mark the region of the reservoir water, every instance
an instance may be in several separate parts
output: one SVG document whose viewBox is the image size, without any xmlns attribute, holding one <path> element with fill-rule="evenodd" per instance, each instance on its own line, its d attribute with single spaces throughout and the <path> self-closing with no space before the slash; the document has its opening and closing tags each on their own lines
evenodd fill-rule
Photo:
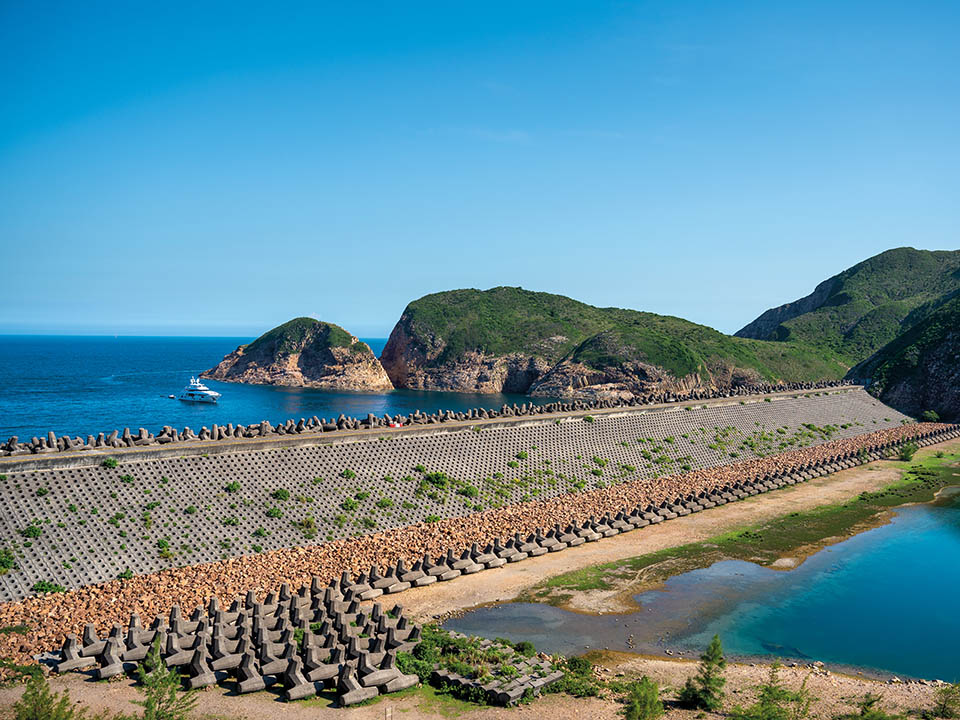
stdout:
<svg viewBox="0 0 960 720">
<path fill-rule="evenodd" d="M 75 436 L 131 427 L 157 431 L 164 425 L 193 428 L 230 423 L 248 424 L 268 420 L 272 423 L 312 416 L 335 417 L 341 413 L 357 417 L 436 410 L 464 410 L 474 407 L 498 408 L 505 403 L 548 402 L 521 395 L 483 395 L 399 390 L 383 393 L 340 392 L 312 389 L 245 385 L 207 381 L 208 386 L 223 394 L 217 405 L 190 404 L 167 398 L 180 392 L 191 377 L 217 364 L 225 355 L 253 338 L 0 336 L 0 443 L 15 434 L 22 439 L 46 435 L 48 430 Z M 364 339 L 379 357 L 386 339 Z"/>
<path fill-rule="evenodd" d="M 727 654 L 744 657 L 765 656 L 808 662 L 814 660 L 923 678 L 960 682 L 960 492 L 944 493 L 938 503 L 900 508 L 890 522 L 823 549 L 792 570 L 776 570 L 741 561 L 726 561 L 670 578 L 662 588 L 634 596 L 642 608 L 636 612 L 612 615 L 586 615 L 539 604 L 515 603 L 478 609 L 444 624 L 452 630 L 488 637 L 505 636 L 515 641 L 529 640 L 544 652 L 582 653 L 589 649 L 632 650 L 626 640 L 631 634 L 636 653 L 666 648 L 697 656 L 715 633 L 720 635 Z"/>
</svg>

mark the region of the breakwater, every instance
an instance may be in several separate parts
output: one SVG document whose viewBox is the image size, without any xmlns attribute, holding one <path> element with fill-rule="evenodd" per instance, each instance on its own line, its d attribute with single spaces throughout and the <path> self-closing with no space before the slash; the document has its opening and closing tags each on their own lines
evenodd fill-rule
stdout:
<svg viewBox="0 0 960 720">
<path fill-rule="evenodd" d="M 263 597 L 286 581 L 292 585 L 336 582 L 342 592 L 356 599 L 373 599 L 400 591 L 413 584 L 423 585 L 493 568 L 535 556 L 630 531 L 704 509 L 876 459 L 909 440 L 923 446 L 960 436 L 960 428 L 935 424 L 922 424 L 899 427 L 746 461 L 669 478 L 654 489 L 635 482 L 565 497 L 508 506 L 461 518 L 449 518 L 430 525 L 410 526 L 304 548 L 290 548 L 203 565 L 173 568 L 154 575 L 136 577 L 0 605 L 0 625 L 29 624 L 27 635 L 0 637 L 0 655 L 24 660 L 33 652 L 61 645 L 66 634 L 81 632 L 85 623 L 93 623 L 96 632 L 108 632 L 113 623 L 124 623 L 131 612 L 146 617 L 167 613 L 172 605 L 191 607 L 203 604 L 211 591 L 225 604 L 248 595 Z M 35 618 L 46 618 L 38 627 Z"/>
<path fill-rule="evenodd" d="M 442 410 L 431 413 L 416 411 L 406 414 L 377 416 L 371 413 L 362 419 L 341 414 L 335 418 L 309 417 L 289 420 L 275 425 L 266 420 L 253 424 L 214 424 L 209 430 L 205 425 L 195 432 L 189 425 L 181 429 L 166 425 L 154 433 L 142 427 L 132 431 L 129 427 L 80 436 L 59 435 L 50 429 L 44 437 L 35 436 L 23 441 L 19 436 L 10 436 L 0 447 L 0 457 L 35 455 L 62 452 L 79 452 L 234 439 L 247 439 L 316 434 L 397 427 L 440 424 L 457 421 L 475 421 L 513 417 L 533 417 L 545 414 L 634 407 L 666 403 L 745 397 L 760 394 L 845 387 L 844 381 L 824 381 L 816 383 L 762 384 L 746 385 L 724 390 L 696 390 L 684 393 L 653 393 L 635 397 L 628 401 L 611 399 L 585 400 L 539 404 L 531 403 L 503 405 L 498 409 L 472 408 L 467 411 Z"/>
<path fill-rule="evenodd" d="M 0 467 L 0 544 L 15 554 L 17 569 L 0 576 L 0 600 L 11 600 L 29 595 L 40 582 L 72 588 L 108 580 L 122 574 L 152 572 L 178 564 L 194 564 L 286 547 L 310 545 L 407 525 L 426 524 L 538 499 L 563 496 L 570 502 L 585 491 L 639 482 L 652 491 L 668 477 L 899 426 L 909 420 L 857 388 L 741 401 L 564 415 L 496 419 L 480 425 L 458 423 L 443 432 L 432 426 L 389 434 L 361 433 L 342 442 L 322 436 L 290 442 L 185 445 L 174 448 L 132 448 L 113 457 L 83 454 L 43 458 L 9 458 Z"/>
</svg>

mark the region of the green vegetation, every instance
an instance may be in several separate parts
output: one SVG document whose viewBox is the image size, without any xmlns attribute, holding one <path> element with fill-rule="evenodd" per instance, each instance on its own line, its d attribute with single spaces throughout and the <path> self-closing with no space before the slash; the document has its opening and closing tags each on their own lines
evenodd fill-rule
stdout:
<svg viewBox="0 0 960 720">
<path fill-rule="evenodd" d="M 161 656 L 159 636 L 153 642 L 147 656 L 137 669 L 137 675 L 140 682 L 138 689 L 143 695 L 143 700 L 135 702 L 144 708 L 143 720 L 185 720 L 189 717 L 197 702 L 196 691 L 180 692 L 181 679 L 178 671 L 167 667 Z"/>
<path fill-rule="evenodd" d="M 897 248 L 872 257 L 821 283 L 813 296 L 767 312 L 737 333 L 739 337 L 799 343 L 836 357 L 848 365 L 863 361 L 897 336 L 920 322 L 943 302 L 943 297 L 960 288 L 960 251 L 927 251 L 910 248 Z"/>
<path fill-rule="evenodd" d="M 275 490 L 270 494 L 273 499 L 284 501 L 288 500 L 290 497 L 290 492 L 286 489 L 281 488 Z"/>
<path fill-rule="evenodd" d="M 0 576 L 18 568 L 18 566 L 14 552 L 8 548 L 4 547 L 0 549 Z"/>
<path fill-rule="evenodd" d="M 41 580 L 34 583 L 30 590 L 36 593 L 60 593 L 65 592 L 64 586 L 45 580 Z"/>
<path fill-rule="evenodd" d="M 340 472 L 340 477 L 347 479 L 352 479 L 356 478 L 356 473 L 352 470 L 349 467 Z"/>
<path fill-rule="evenodd" d="M 882 698 L 879 694 L 867 693 L 852 704 L 857 708 L 857 712 L 842 714 L 835 716 L 834 720 L 899 720 L 904 716 L 898 715 L 892 715 L 883 710 L 880 706 Z"/>
<path fill-rule="evenodd" d="M 352 498 L 347 498 L 341 502 L 340 507 L 344 510 L 348 512 L 352 512 L 356 510 L 358 506 L 358 502 Z"/>
<path fill-rule="evenodd" d="M 946 718 L 951 719 L 960 718 L 960 682 L 954 684 L 938 687 L 935 692 L 934 699 L 934 704 L 931 709 L 923 713 L 924 716 L 936 718 Z"/>
<path fill-rule="evenodd" d="M 790 691 L 783 684 L 779 677 L 780 665 L 775 662 L 771 667 L 767 681 L 756 688 L 758 697 L 757 702 L 746 708 L 737 705 L 728 716 L 731 720 L 800 720 L 809 717 L 812 704 L 817 700 L 806 687 L 807 682 L 806 677 L 797 691 Z"/>
<path fill-rule="evenodd" d="M 932 372 L 931 362 L 946 367 L 947 377 L 956 383 L 955 364 L 952 360 L 960 350 L 955 328 L 960 327 L 960 290 L 943 299 L 943 303 L 895 338 L 872 356 L 852 369 L 849 373 L 851 377 L 872 379 L 870 391 L 883 399 L 892 390 L 900 388 L 899 396 L 908 396 L 913 403 L 920 403 L 924 397 L 935 398 L 941 405 L 934 407 L 914 406 L 903 409 L 918 413 L 925 410 L 933 417 L 956 417 L 958 408 L 950 404 L 949 398 L 956 395 L 943 386 L 943 373 Z"/>
<path fill-rule="evenodd" d="M 659 365 L 677 378 L 696 373 L 706 378 L 716 369 L 736 367 L 765 379 L 809 380 L 841 377 L 846 367 L 822 353 L 794 343 L 773 343 L 726 336 L 716 330 L 675 317 L 615 308 L 598 308 L 561 296 L 508 287 L 486 290 L 455 290 L 426 296 L 408 304 L 400 321 L 407 325 L 414 344 L 429 336 L 434 344 L 444 343 L 444 351 L 428 361 L 428 366 L 439 367 L 473 350 L 494 355 L 517 353 L 536 356 L 554 364 L 566 359 L 599 370 L 618 368 L 633 361 Z"/>
<path fill-rule="evenodd" d="M 644 675 L 640 680 L 633 683 L 628 687 L 628 695 L 624 712 L 625 720 L 655 720 L 664 714 L 664 707 L 659 695 L 659 689 L 657 683 Z"/>
<path fill-rule="evenodd" d="M 232 481 L 225 486 L 225 490 L 229 493 L 235 493 L 239 491 L 241 487 L 240 483 L 236 481 Z"/>
<path fill-rule="evenodd" d="M 103 467 L 112 469 L 117 467 L 118 462 L 115 458 L 109 457 L 104 459 L 101 463 Z"/>
<path fill-rule="evenodd" d="M 271 506 L 266 512 L 266 516 L 276 519 L 283 518 L 283 512 L 279 508 L 275 506 Z"/>
<path fill-rule="evenodd" d="M 576 570 L 551 578 L 528 590 L 522 600 L 563 606 L 570 598 L 572 593 L 632 584 L 642 572 L 645 583 L 658 583 L 673 575 L 709 565 L 724 559 L 739 559 L 768 566 L 782 556 L 795 554 L 797 548 L 808 548 L 820 546 L 825 538 L 844 537 L 873 522 L 880 513 L 903 504 L 931 501 L 941 488 L 956 483 L 954 463 L 960 460 L 960 453 L 943 453 L 942 457 L 928 455 L 916 463 L 897 463 L 902 475 L 899 480 L 875 492 L 863 493 L 845 502 L 781 516 L 759 525 L 743 527 L 703 541 L 666 549 L 644 555 Z"/>
<path fill-rule="evenodd" d="M 725 694 L 724 688 L 726 681 L 723 675 L 726 665 L 719 636 L 715 635 L 707 648 L 701 656 L 701 660 L 696 675 L 688 679 L 678 695 L 678 699 L 681 704 L 689 708 L 713 711 L 718 711 L 722 706 Z"/>
<path fill-rule="evenodd" d="M 319 353 L 331 347 L 340 347 L 349 348 L 356 353 L 366 352 L 372 354 L 370 348 L 362 342 L 353 343 L 351 333 L 336 325 L 307 317 L 298 317 L 268 331 L 244 347 L 244 357 L 268 356 L 272 358 L 280 354 L 289 354 L 314 352 Z"/>
</svg>

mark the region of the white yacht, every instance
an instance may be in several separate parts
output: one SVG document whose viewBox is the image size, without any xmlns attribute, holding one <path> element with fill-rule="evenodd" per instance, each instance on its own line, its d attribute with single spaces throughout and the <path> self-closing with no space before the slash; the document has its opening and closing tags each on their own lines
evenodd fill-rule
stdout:
<svg viewBox="0 0 960 720">
<path fill-rule="evenodd" d="M 191 377 L 190 382 L 176 399 L 188 402 L 211 403 L 216 403 L 221 393 L 211 390 L 195 377 Z"/>
</svg>

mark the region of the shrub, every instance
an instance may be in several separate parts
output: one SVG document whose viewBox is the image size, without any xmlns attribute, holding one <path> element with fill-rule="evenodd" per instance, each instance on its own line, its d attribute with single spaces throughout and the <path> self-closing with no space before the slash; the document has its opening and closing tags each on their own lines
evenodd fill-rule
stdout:
<svg viewBox="0 0 960 720">
<path fill-rule="evenodd" d="M 43 487 L 42 488 L 38 488 L 35 492 L 37 497 L 42 497 L 48 494 L 50 489 Z"/>
<path fill-rule="evenodd" d="M 626 720 L 655 720 L 664 714 L 664 707 L 659 695 L 659 689 L 657 683 L 645 675 L 641 679 L 629 685 L 625 715 Z"/>
<path fill-rule="evenodd" d="M 46 580 L 39 580 L 31 588 L 32 591 L 38 593 L 55 593 L 65 592 L 65 589 L 62 585 L 56 584 Z"/>
<path fill-rule="evenodd" d="M 117 467 L 118 463 L 117 459 L 110 457 L 106 457 L 102 462 L 103 467 L 112 469 Z"/>
<path fill-rule="evenodd" d="M 479 493 L 478 489 L 471 485 L 467 485 L 457 490 L 458 494 L 462 495 L 469 498 L 474 498 L 478 497 Z"/>
<path fill-rule="evenodd" d="M 14 553 L 9 548 L 0 548 L 0 576 L 10 571 L 18 568 Z"/>
<path fill-rule="evenodd" d="M 59 694 L 52 692 L 44 675 L 39 672 L 31 675 L 24 692 L 13 707 L 15 720 L 84 720 L 88 717 L 86 708 L 72 703 L 67 690 Z"/>
<path fill-rule="evenodd" d="M 131 484 L 133 483 L 135 479 L 132 475 L 126 474 L 120 477 L 121 482 L 122 482 L 126 484 Z"/>
<path fill-rule="evenodd" d="M 931 422 L 935 423 L 940 421 L 940 418 L 937 412 L 933 410 L 926 410 L 921 415 L 921 419 L 926 422 Z"/>
<path fill-rule="evenodd" d="M 420 473 L 424 473 L 426 472 L 426 468 L 423 464 L 419 464 L 414 467 L 414 470 Z"/>
<path fill-rule="evenodd" d="M 353 479 L 356 477 L 356 473 L 349 468 L 345 468 L 340 474 L 340 476 L 346 479 Z"/>
<path fill-rule="evenodd" d="M 433 514 L 424 517 L 424 522 L 429 523 L 433 523 L 437 522 L 441 520 L 440 516 Z"/>
<path fill-rule="evenodd" d="M 923 714 L 937 718 L 960 718 L 960 682 L 953 684 L 939 687 L 935 690 L 934 697 L 934 705 L 932 710 Z"/>
<path fill-rule="evenodd" d="M 882 699 L 880 695 L 871 693 L 867 693 L 854 703 L 852 703 L 859 711 L 835 716 L 835 720 L 896 720 L 902 717 L 898 715 L 891 715 L 878 706 Z"/>
<path fill-rule="evenodd" d="M 378 526 L 377 525 L 376 521 L 372 518 L 368 516 L 364 516 L 361 521 L 364 527 L 368 529 L 372 529 Z"/>
<path fill-rule="evenodd" d="M 285 489 L 282 488 L 274 490 L 271 494 L 271 497 L 277 500 L 284 501 L 290 499 L 290 492 Z"/>
<path fill-rule="evenodd" d="M 726 665 L 719 636 L 715 635 L 706 650 L 701 656 L 701 661 L 696 675 L 688 679 L 678 695 L 678 700 L 680 704 L 690 708 L 715 711 L 721 708 L 724 697 L 724 686 L 726 681 L 723 675 Z"/>
<path fill-rule="evenodd" d="M 594 418 L 593 416 L 588 415 L 583 418 L 584 422 L 591 423 L 593 423 L 595 419 Z"/>
<path fill-rule="evenodd" d="M 517 453 L 515 457 L 519 460 L 526 460 L 528 457 L 528 453 L 525 451 L 521 451 Z"/>
<path fill-rule="evenodd" d="M 137 675 L 140 682 L 138 689 L 143 695 L 144 699 L 136 702 L 144 708 L 144 720 L 186 720 L 197 703 L 196 691 L 179 692 L 181 683 L 179 672 L 166 666 L 161 656 L 159 635 L 154 641 L 146 658 L 137 668 Z"/>
<path fill-rule="evenodd" d="M 308 515 L 301 520 L 294 523 L 297 528 L 298 528 L 305 538 L 309 539 L 315 537 L 317 530 L 317 524 L 313 516 Z"/>
<path fill-rule="evenodd" d="M 43 533 L 42 529 L 39 525 L 35 523 L 31 523 L 20 531 L 21 535 L 26 538 L 36 538 L 40 537 Z"/>
<path fill-rule="evenodd" d="M 911 461 L 918 448 L 917 444 L 909 441 L 900 448 L 898 456 L 901 461 Z"/>
<path fill-rule="evenodd" d="M 356 510 L 358 506 L 358 502 L 352 498 L 347 498 L 341 502 L 340 507 L 344 510 L 348 512 L 352 512 Z"/>
<path fill-rule="evenodd" d="M 512 460 L 507 463 L 508 467 L 513 468 L 519 468 L 519 464 L 516 460 Z"/>
<path fill-rule="evenodd" d="M 133 571 L 129 568 L 128 568 L 117 575 L 117 579 L 126 580 L 132 579 L 134 575 Z"/>
<path fill-rule="evenodd" d="M 241 487 L 240 483 L 236 481 L 232 481 L 225 486 L 225 490 L 229 493 L 235 493 L 239 491 Z"/>
<path fill-rule="evenodd" d="M 266 516 L 277 519 L 281 518 L 283 515 L 282 511 L 276 506 L 271 506 L 266 512 Z"/>
<path fill-rule="evenodd" d="M 239 520 L 234 516 L 229 516 L 222 518 L 222 524 L 225 526 L 235 526 L 239 525 Z"/>
<path fill-rule="evenodd" d="M 184 512 L 189 515 L 195 514 L 197 512 L 197 508 L 195 506 L 191 505 L 186 508 L 185 508 Z"/>
<path fill-rule="evenodd" d="M 757 702 L 747 708 L 736 706 L 728 716 L 733 720 L 801 720 L 809 716 L 812 703 L 816 700 L 806 688 L 806 677 L 797 691 L 789 691 L 779 679 L 780 664 L 774 663 L 771 667 L 767 682 L 757 687 Z"/>
<path fill-rule="evenodd" d="M 258 537 L 260 538 L 268 536 L 270 533 L 262 527 L 258 527 L 252 534 L 254 537 Z"/>
<path fill-rule="evenodd" d="M 355 493 L 354 498 L 359 501 L 363 501 L 369 497 L 370 493 L 366 491 L 359 491 Z"/>
<path fill-rule="evenodd" d="M 520 641 L 512 645 L 514 650 L 525 657 L 532 657 L 535 653 L 535 646 L 530 641 Z"/>
<path fill-rule="evenodd" d="M 391 507 L 395 504 L 392 499 L 385 497 L 378 499 L 376 503 L 378 508 L 385 509 Z"/>
</svg>

